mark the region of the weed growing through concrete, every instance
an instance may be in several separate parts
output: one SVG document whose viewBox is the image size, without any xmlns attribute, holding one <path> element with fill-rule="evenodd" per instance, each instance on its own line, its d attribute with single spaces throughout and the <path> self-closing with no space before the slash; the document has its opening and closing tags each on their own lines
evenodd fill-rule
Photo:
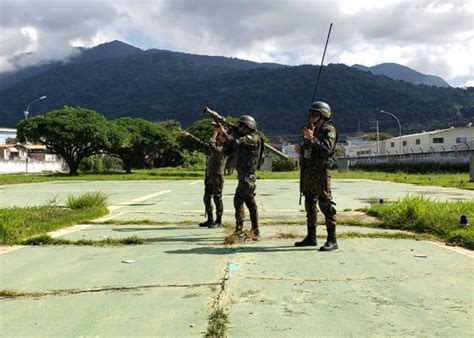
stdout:
<svg viewBox="0 0 474 338">
<path fill-rule="evenodd" d="M 121 220 L 117 220 L 111 219 L 113 220 L 109 220 L 100 222 L 87 222 L 87 224 L 102 225 L 165 225 L 169 226 L 174 225 L 197 225 L 198 222 L 191 220 L 186 220 L 173 222 L 167 221 L 160 221 L 149 219 L 137 219 Z"/>
<path fill-rule="evenodd" d="M 1 289 L 0 292 L 0 298 L 10 298 L 29 297 L 41 297 L 45 295 L 47 293 L 37 292 L 25 292 L 8 289 Z"/>
<path fill-rule="evenodd" d="M 66 206 L 73 210 L 77 209 L 96 208 L 105 208 L 107 205 L 107 195 L 102 192 L 88 192 L 78 196 L 71 195 L 67 199 Z"/>
<path fill-rule="evenodd" d="M 221 308 L 217 308 L 211 313 L 209 317 L 209 321 L 206 334 L 205 335 L 206 338 L 221 338 L 226 337 L 226 333 L 229 324 L 229 320 L 228 316 L 225 311 Z"/>
<path fill-rule="evenodd" d="M 48 235 L 43 235 L 28 239 L 22 242 L 23 245 L 67 245 L 90 246 L 113 246 L 136 245 L 140 245 L 145 243 L 145 240 L 136 236 L 136 235 L 123 238 L 109 238 L 99 241 L 82 239 L 77 241 L 60 238 L 53 238 Z"/>
</svg>

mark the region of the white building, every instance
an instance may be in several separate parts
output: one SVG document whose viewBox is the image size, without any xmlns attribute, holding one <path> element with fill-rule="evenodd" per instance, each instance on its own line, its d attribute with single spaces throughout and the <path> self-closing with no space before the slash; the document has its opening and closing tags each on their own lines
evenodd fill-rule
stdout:
<svg viewBox="0 0 474 338">
<path fill-rule="evenodd" d="M 474 149 L 474 127 L 470 123 L 468 126 L 456 128 L 452 127 L 448 129 L 438 130 L 428 132 L 424 132 L 416 134 L 405 135 L 378 142 L 373 141 L 362 144 L 348 142 L 346 149 L 346 157 L 353 157 L 387 155 L 394 155 L 405 154 L 422 153 L 439 152 Z"/>
<path fill-rule="evenodd" d="M 5 144 L 7 139 L 10 138 L 16 138 L 17 133 L 16 130 L 17 129 L 7 128 L 0 128 L 0 144 Z"/>
</svg>

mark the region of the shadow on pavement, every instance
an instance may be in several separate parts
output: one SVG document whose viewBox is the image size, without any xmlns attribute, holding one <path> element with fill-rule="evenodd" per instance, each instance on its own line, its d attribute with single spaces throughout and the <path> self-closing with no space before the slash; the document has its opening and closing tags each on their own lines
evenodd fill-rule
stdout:
<svg viewBox="0 0 474 338">
<path fill-rule="evenodd" d="M 112 231 L 123 232 L 128 232 L 143 231 L 170 230 L 188 230 L 189 232 L 189 229 L 182 227 L 162 227 L 154 226 L 152 227 L 142 227 L 140 228 L 136 227 L 132 227 L 122 228 L 124 227 L 116 228 L 112 228 Z"/>
<path fill-rule="evenodd" d="M 277 252 L 283 252 L 306 251 L 318 251 L 315 247 L 301 248 L 297 248 L 292 245 L 286 246 L 263 247 L 259 246 L 237 247 L 203 247 L 195 248 L 164 251 L 164 253 L 171 254 L 194 254 L 215 255 L 247 253 Z"/>
</svg>

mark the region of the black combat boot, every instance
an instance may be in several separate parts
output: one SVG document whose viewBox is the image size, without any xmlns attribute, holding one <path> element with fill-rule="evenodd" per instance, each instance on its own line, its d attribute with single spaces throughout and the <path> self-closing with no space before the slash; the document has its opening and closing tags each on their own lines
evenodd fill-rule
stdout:
<svg viewBox="0 0 474 338">
<path fill-rule="evenodd" d="M 202 227 L 210 227 L 214 225 L 214 221 L 212 215 L 212 213 L 210 217 L 209 215 L 208 218 L 205 222 L 201 223 L 199 223 L 199 226 Z"/>
<path fill-rule="evenodd" d="M 258 225 L 258 213 L 256 204 L 254 204 L 250 211 L 251 229 L 252 240 L 258 240 L 260 236 L 259 226 Z"/>
<path fill-rule="evenodd" d="M 236 227 L 234 232 L 232 235 L 239 239 L 240 243 L 241 242 L 245 241 L 245 235 L 243 231 L 243 221 L 237 221 L 236 223 Z"/>
<path fill-rule="evenodd" d="M 332 225 L 331 226 L 327 226 L 327 240 L 325 244 L 320 249 L 320 251 L 332 251 L 338 249 L 338 246 L 336 238 L 336 227 Z"/>
<path fill-rule="evenodd" d="M 312 246 L 317 246 L 316 233 L 316 226 L 314 225 L 307 225 L 307 236 L 301 241 L 297 242 L 296 241 L 294 245 L 297 247 Z"/>
<path fill-rule="evenodd" d="M 207 227 L 211 228 L 217 228 L 222 226 L 222 214 L 219 214 L 219 212 L 216 216 L 216 221 L 212 224 Z"/>
</svg>

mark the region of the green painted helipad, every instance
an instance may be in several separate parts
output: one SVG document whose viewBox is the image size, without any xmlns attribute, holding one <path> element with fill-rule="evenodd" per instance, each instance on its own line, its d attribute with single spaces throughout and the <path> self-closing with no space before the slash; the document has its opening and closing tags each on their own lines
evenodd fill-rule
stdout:
<svg viewBox="0 0 474 338">
<path fill-rule="evenodd" d="M 340 240 L 340 250 L 329 253 L 321 253 L 312 248 L 294 248 L 292 239 L 278 239 L 278 233 L 304 234 L 304 225 L 285 225 L 284 220 L 302 219 L 304 215 L 298 203 L 297 181 L 258 181 L 257 198 L 263 223 L 261 241 L 232 246 L 222 245 L 225 231 L 199 228 L 192 223 L 202 220 L 202 181 L 60 182 L 0 187 L 1 205 L 29 205 L 43 203 L 53 197 L 63 202 L 68 194 L 99 190 L 109 194 L 114 219 L 151 219 L 161 224 L 139 225 L 95 225 L 64 235 L 70 239 L 98 239 L 136 235 L 147 240 L 145 245 L 120 247 L 28 247 L 0 256 L 0 288 L 30 293 L 23 297 L 0 300 L 0 332 L 6 336 L 157 336 L 181 337 L 204 335 L 211 306 L 217 300 L 230 317 L 229 336 L 252 337 L 346 336 L 445 336 L 468 337 L 474 334 L 474 268 L 472 252 L 456 251 L 425 241 L 357 238 Z M 473 191 L 371 181 L 335 180 L 334 193 L 339 210 L 358 208 L 377 198 L 393 199 L 409 194 L 422 194 L 445 200 L 474 198 Z M 225 190 L 226 222 L 233 219 L 232 199 L 235 181 L 227 181 Z M 340 226 L 338 231 L 379 232 L 383 230 Z M 269 225 L 273 219 L 279 219 L 279 225 Z M 317 231 L 324 236 L 324 226 Z"/>
</svg>

